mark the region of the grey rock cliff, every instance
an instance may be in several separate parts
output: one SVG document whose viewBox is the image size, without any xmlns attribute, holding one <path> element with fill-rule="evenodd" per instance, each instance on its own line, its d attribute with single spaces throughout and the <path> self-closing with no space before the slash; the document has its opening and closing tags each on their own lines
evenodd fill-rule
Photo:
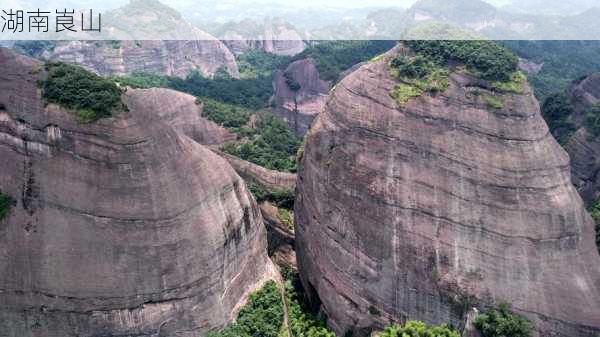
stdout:
<svg viewBox="0 0 600 337">
<path fill-rule="evenodd" d="M 118 42 L 94 41 L 81 41 L 61 42 L 53 50 L 45 52 L 42 56 L 46 60 L 63 62 L 80 65 L 101 75 L 124 75 L 136 72 L 141 72 L 183 77 L 196 70 L 205 76 L 212 76 L 218 69 L 225 69 L 232 77 L 240 77 L 234 56 L 223 43 L 205 33 L 201 40 L 191 41 L 122 41 Z"/>
<path fill-rule="evenodd" d="M 8 217 L 0 222 L 0 337 L 129 336 L 163 336 L 196 337 L 231 322 L 248 292 L 256 288 L 272 269 L 266 253 L 266 235 L 259 209 L 242 180 L 227 162 L 193 139 L 202 140 L 204 126 L 198 118 L 199 106 L 188 102 L 190 96 L 163 89 L 127 90 L 122 99 L 130 111 L 90 124 L 79 124 L 72 114 L 54 105 L 43 106 L 36 83 L 42 74 L 31 71 L 39 67 L 35 61 L 17 55 L 5 49 L 0 50 L 0 189 L 18 201 Z"/>
<path fill-rule="evenodd" d="M 275 106 L 275 113 L 286 120 L 288 124 L 297 135 L 302 136 L 306 133 L 314 119 L 323 108 L 330 88 L 331 88 L 331 82 L 320 79 L 318 70 L 313 59 L 307 58 L 296 61 L 292 63 L 283 71 L 278 70 L 275 75 L 273 81 L 274 94 L 273 99 Z M 292 90 L 286 81 L 290 79 L 294 81 L 300 86 L 299 90 Z"/>
<path fill-rule="evenodd" d="M 501 109 L 491 109 L 471 90 L 483 90 L 481 81 L 459 73 L 452 73 L 448 90 L 435 95 L 424 95 L 400 106 L 389 94 L 396 83 L 387 70 L 388 57 L 365 65 L 342 80 L 332 92 L 324 110 L 317 118 L 307 136 L 303 160 L 298 176 L 295 216 L 296 250 L 303 283 L 328 316 L 328 323 L 340 336 L 351 330 L 362 336 L 391 322 L 412 319 L 462 326 L 470 304 L 483 308 L 507 301 L 515 312 L 526 316 L 533 322 L 538 336 L 595 336 L 600 331 L 600 257 L 594 243 L 593 222 L 571 182 L 569 157 L 553 138 L 540 115 L 538 104 L 527 85 L 524 94 L 495 94 L 504 102 Z"/>
</svg>

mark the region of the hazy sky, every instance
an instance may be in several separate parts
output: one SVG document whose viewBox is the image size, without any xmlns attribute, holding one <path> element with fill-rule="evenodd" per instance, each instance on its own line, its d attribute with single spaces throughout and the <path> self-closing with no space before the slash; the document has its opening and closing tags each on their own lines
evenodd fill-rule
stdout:
<svg viewBox="0 0 600 337">
<path fill-rule="evenodd" d="M 243 4 L 262 3 L 266 4 L 270 3 L 280 5 L 302 7 L 311 7 L 315 8 L 324 7 L 351 8 L 378 7 L 380 6 L 389 7 L 409 7 L 417 0 L 372 0 L 368 1 L 360 0 L 304 0 L 296 2 L 285 0 L 224 0 L 219 2 L 226 4 Z M 90 0 L 0 0 L 0 8 L 12 8 L 36 6 L 41 6 L 45 8 L 78 7 L 84 8 L 89 7 L 106 9 L 119 7 L 127 4 L 130 0 L 106 0 L 102 1 Z M 159 0 L 163 3 L 178 9 L 202 6 L 203 0 Z M 511 2 L 511 0 L 483 0 L 492 4 L 500 6 Z M 215 0 L 209 0 L 213 4 Z"/>
</svg>

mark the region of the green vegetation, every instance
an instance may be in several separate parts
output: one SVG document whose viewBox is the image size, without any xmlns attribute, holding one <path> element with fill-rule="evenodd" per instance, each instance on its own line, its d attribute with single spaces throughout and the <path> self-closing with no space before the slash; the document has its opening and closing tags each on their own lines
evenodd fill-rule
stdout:
<svg viewBox="0 0 600 337">
<path fill-rule="evenodd" d="M 286 72 L 283 75 L 285 79 L 285 82 L 289 89 L 295 92 L 300 90 L 301 89 L 301 85 L 294 79 L 290 73 Z"/>
<path fill-rule="evenodd" d="M 598 249 L 600 253 L 600 199 L 598 199 L 593 205 L 588 208 L 588 210 L 590 214 L 595 222 L 596 226 L 596 244 L 598 248 Z"/>
<path fill-rule="evenodd" d="M 240 128 L 247 124 L 253 112 L 243 107 L 233 105 L 224 103 L 208 98 L 200 98 L 199 100 L 204 104 L 202 115 L 208 119 L 216 123 L 237 133 L 241 132 Z"/>
<path fill-rule="evenodd" d="M 514 71 L 510 76 L 508 80 L 504 81 L 493 81 L 491 85 L 495 88 L 505 92 L 517 93 L 518 94 L 523 93 L 525 83 L 527 79 L 525 75 L 520 71 Z"/>
<path fill-rule="evenodd" d="M 529 337 L 531 328 L 529 321 L 520 316 L 511 314 L 507 304 L 501 304 L 499 310 L 492 309 L 484 314 L 479 314 L 474 321 L 474 325 L 481 333 L 482 337 Z"/>
<path fill-rule="evenodd" d="M 259 50 L 249 50 L 240 55 L 236 59 L 241 79 L 256 79 L 262 77 L 270 77 L 276 69 L 286 66 L 290 61 L 292 57 L 278 55 Z"/>
<path fill-rule="evenodd" d="M 266 107 L 273 92 L 271 76 L 260 76 L 256 78 L 236 79 L 230 77 L 227 73 L 216 76 L 213 79 L 204 77 L 199 72 L 193 72 L 184 79 L 173 77 L 168 78 L 168 82 L 167 86 L 173 89 L 191 94 L 198 97 L 207 97 L 221 102 L 245 107 L 249 109 L 258 109 Z"/>
<path fill-rule="evenodd" d="M 460 337 L 459 333 L 444 325 L 438 326 L 429 326 L 420 321 L 408 321 L 405 325 L 401 326 L 397 325 L 393 325 L 384 329 L 379 335 L 381 337 Z"/>
<path fill-rule="evenodd" d="M 7 217 L 10 212 L 11 207 L 14 206 L 15 202 L 11 197 L 5 194 L 0 190 L 0 221 Z"/>
<path fill-rule="evenodd" d="M 129 75 L 121 76 L 114 76 L 110 78 L 122 86 L 129 86 L 135 88 L 167 87 L 169 82 L 167 77 L 162 75 L 152 74 L 141 72 L 135 72 Z"/>
<path fill-rule="evenodd" d="M 219 332 L 212 332 L 207 335 L 209 337 L 276 337 L 279 335 L 283 322 L 284 315 L 282 298 L 279 289 L 274 281 L 268 281 L 261 289 L 251 294 L 248 303 L 241 309 L 235 322 Z"/>
<path fill-rule="evenodd" d="M 402 105 L 408 102 L 408 100 L 412 98 L 421 96 L 423 94 L 423 90 L 419 88 L 408 84 L 402 83 L 397 85 L 396 85 L 390 94 L 398 103 Z"/>
<path fill-rule="evenodd" d="M 287 227 L 292 230 L 294 229 L 293 214 L 293 212 L 285 208 L 278 208 L 278 212 L 277 216 L 280 221 Z"/>
<path fill-rule="evenodd" d="M 323 41 L 317 42 L 310 46 L 301 53 L 295 56 L 292 60 L 298 60 L 310 57 L 314 59 L 321 79 L 328 80 L 336 80 L 342 72 L 363 61 L 367 61 L 380 54 L 390 49 L 395 45 L 394 41 L 357 41 Z"/>
<path fill-rule="evenodd" d="M 434 92 L 447 90 L 448 84 L 448 71 L 427 58 L 420 55 L 410 57 L 403 55 L 397 55 L 390 63 L 392 74 L 394 76 L 402 82 L 394 87 L 390 94 L 394 98 L 401 104 L 405 104 L 410 98 L 417 97 L 426 92 Z"/>
<path fill-rule="evenodd" d="M 488 108 L 496 109 L 500 109 L 504 107 L 504 103 L 501 97 L 496 96 L 495 94 L 480 90 L 476 90 L 472 92 L 473 93 L 471 94 L 480 99 L 485 103 Z"/>
<path fill-rule="evenodd" d="M 538 72 L 528 74 L 528 80 L 532 85 L 539 100 L 542 101 L 552 93 L 564 91 L 575 80 L 596 71 L 600 71 L 600 41 L 526 41 L 502 41 L 503 44 L 512 50 L 515 54 L 532 62 L 543 65 Z"/>
<path fill-rule="evenodd" d="M 308 304 L 302 301 L 301 296 L 302 292 L 295 288 L 291 280 L 285 282 L 285 292 L 288 311 L 289 324 L 293 336 L 318 337 L 335 337 L 334 333 L 327 329 L 324 319 L 321 319 L 310 310 Z M 298 281 L 295 285 L 299 286 Z"/>
<path fill-rule="evenodd" d="M 279 208 L 281 208 L 289 210 L 293 210 L 295 198 L 295 194 L 294 191 L 288 190 L 269 190 L 258 184 L 252 182 L 248 182 L 248 187 L 253 195 L 257 202 L 267 201 L 273 204 Z"/>
<path fill-rule="evenodd" d="M 525 82 L 525 76 L 517 70 L 518 60 L 510 51 L 494 42 L 483 40 L 479 41 L 445 40 L 434 41 L 430 40 L 411 40 L 404 43 L 416 53 L 416 56 L 398 55 L 390 63 L 391 72 L 400 82 L 390 93 L 400 104 L 404 104 L 410 99 L 421 95 L 426 92 L 435 92 L 447 90 L 448 85 L 449 67 L 454 61 L 465 65 L 467 71 L 475 76 L 488 80 L 493 87 L 499 91 L 521 93 Z M 490 95 L 481 96 L 489 107 L 498 109 L 503 107 L 502 101 Z"/>
<path fill-rule="evenodd" d="M 470 71 L 477 73 L 481 78 L 492 81 L 507 82 L 511 80 L 518 66 L 518 58 L 514 55 L 506 48 L 492 41 L 482 40 L 475 41 L 471 40 L 467 41 L 461 40 L 412 40 L 405 43 L 414 51 L 441 65 L 444 65 L 451 61 L 457 61 L 466 65 Z"/>
<path fill-rule="evenodd" d="M 281 171 L 296 172 L 296 154 L 300 146 L 300 139 L 291 132 L 283 120 L 277 117 L 267 114 L 263 114 L 259 116 L 255 129 L 245 128 L 241 134 L 249 138 L 246 142 L 237 145 L 232 144 L 223 148 L 225 152 L 269 169 Z"/>
<path fill-rule="evenodd" d="M 62 63 L 50 63 L 45 66 L 48 73 L 46 78 L 40 81 L 44 98 L 46 102 L 58 104 L 66 108 L 74 110 L 79 118 L 81 122 L 92 122 L 105 117 L 110 117 L 113 110 L 121 106 L 120 100 L 121 92 L 114 82 L 94 74 L 78 66 L 64 64 Z"/>
<path fill-rule="evenodd" d="M 598 137 L 600 134 L 600 104 L 596 104 L 591 107 L 588 111 L 586 111 L 585 117 L 584 124 L 586 128 L 594 138 Z"/>
<path fill-rule="evenodd" d="M 570 117 L 573 115 L 574 109 L 568 97 L 565 93 L 555 93 L 547 97 L 543 103 L 541 109 L 542 115 L 547 123 L 550 131 L 557 139 L 560 144 L 565 144 L 568 139 L 576 129 Z"/>
<path fill-rule="evenodd" d="M 16 51 L 20 53 L 30 57 L 37 58 L 41 56 L 45 51 L 50 51 L 54 49 L 56 45 L 56 41 L 32 40 L 23 40 L 19 41 L 16 41 L 13 47 Z"/>
</svg>

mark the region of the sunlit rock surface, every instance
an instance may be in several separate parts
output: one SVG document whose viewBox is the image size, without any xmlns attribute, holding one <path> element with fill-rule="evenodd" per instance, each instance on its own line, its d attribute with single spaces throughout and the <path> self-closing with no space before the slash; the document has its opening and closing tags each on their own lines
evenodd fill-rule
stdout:
<svg viewBox="0 0 600 337">
<path fill-rule="evenodd" d="M 342 80 L 332 92 L 324 110 L 317 118 L 308 134 L 298 179 L 295 213 L 297 255 L 303 283 L 328 316 L 328 323 L 340 336 L 353 329 L 354 336 L 363 336 L 394 321 L 412 319 L 462 326 L 470 306 L 486 307 L 509 301 L 514 311 L 531 319 L 539 336 L 595 336 L 600 330 L 600 259 L 595 245 L 593 223 L 571 181 L 569 157 L 548 132 L 530 88 L 526 86 L 523 94 L 499 94 L 503 108 L 492 109 L 474 91 L 487 92 L 482 81 L 453 72 L 447 91 L 433 95 L 426 94 L 400 106 L 389 94 L 396 83 L 387 70 L 388 57 L 365 65 Z"/>
<path fill-rule="evenodd" d="M 197 336 L 230 323 L 247 294 L 272 272 L 266 249 L 266 236 L 259 209 L 242 180 L 227 162 L 196 141 L 202 141 L 204 126 L 198 117 L 200 108 L 190 96 L 163 89 L 129 90 L 122 97 L 129 111 L 89 124 L 78 123 L 73 115 L 54 105 L 44 107 L 36 83 L 44 73 L 34 61 L 0 48 L 0 189 L 14 198 L 16 203 L 7 218 L 0 222 L 0 337 L 130 336 Z"/>
</svg>

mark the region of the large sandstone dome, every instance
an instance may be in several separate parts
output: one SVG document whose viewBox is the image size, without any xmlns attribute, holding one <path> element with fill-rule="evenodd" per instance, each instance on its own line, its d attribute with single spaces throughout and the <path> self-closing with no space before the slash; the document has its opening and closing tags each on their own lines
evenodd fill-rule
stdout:
<svg viewBox="0 0 600 337">
<path fill-rule="evenodd" d="M 538 104 L 526 84 L 523 94 L 501 94 L 502 108 L 493 108 L 472 91 L 488 92 L 483 81 L 455 72 L 450 75 L 449 88 L 440 94 L 425 94 L 400 106 L 389 94 L 397 82 L 391 76 L 387 64 L 392 54 L 383 58 L 363 66 L 338 84 L 308 134 L 298 182 L 298 196 L 295 210 L 298 260 L 303 282 L 328 316 L 328 323 L 340 336 L 353 329 L 354 336 L 364 335 L 372 328 L 380 328 L 392 321 L 415 319 L 461 326 L 466 311 L 473 305 L 483 308 L 509 302 L 513 311 L 531 318 L 540 336 L 595 336 L 600 330 L 600 257 L 595 246 L 593 223 L 570 179 L 568 156 L 551 136 L 540 114 Z"/>
<path fill-rule="evenodd" d="M 0 336 L 43 337 L 86 336 L 197 336 L 229 323 L 247 293 L 259 286 L 271 266 L 266 253 L 266 236 L 259 210 L 242 180 L 225 161 L 195 141 L 207 126 L 199 123 L 198 106 L 190 96 L 163 89 L 129 90 L 122 97 L 129 110 L 116 117 L 89 124 L 78 124 L 73 115 L 54 105 L 43 106 L 36 82 L 43 73 L 35 62 L 0 48 L 0 189 L 17 201 L 7 218 L 0 220 Z"/>
<path fill-rule="evenodd" d="M 56 46 L 44 52 L 42 58 L 52 61 L 59 61 L 80 65 L 101 75 L 122 75 L 138 72 L 153 73 L 172 76 L 184 77 L 194 70 L 205 76 L 211 76 L 222 69 L 234 77 L 240 77 L 235 58 L 226 45 L 213 36 L 193 26 L 184 20 L 180 13 L 156 0 L 130 0 L 128 4 L 102 15 L 103 30 L 106 34 L 103 41 L 91 41 L 89 35 L 85 41 L 57 41 Z M 79 32 L 71 34 L 74 39 L 82 39 Z"/>
</svg>

